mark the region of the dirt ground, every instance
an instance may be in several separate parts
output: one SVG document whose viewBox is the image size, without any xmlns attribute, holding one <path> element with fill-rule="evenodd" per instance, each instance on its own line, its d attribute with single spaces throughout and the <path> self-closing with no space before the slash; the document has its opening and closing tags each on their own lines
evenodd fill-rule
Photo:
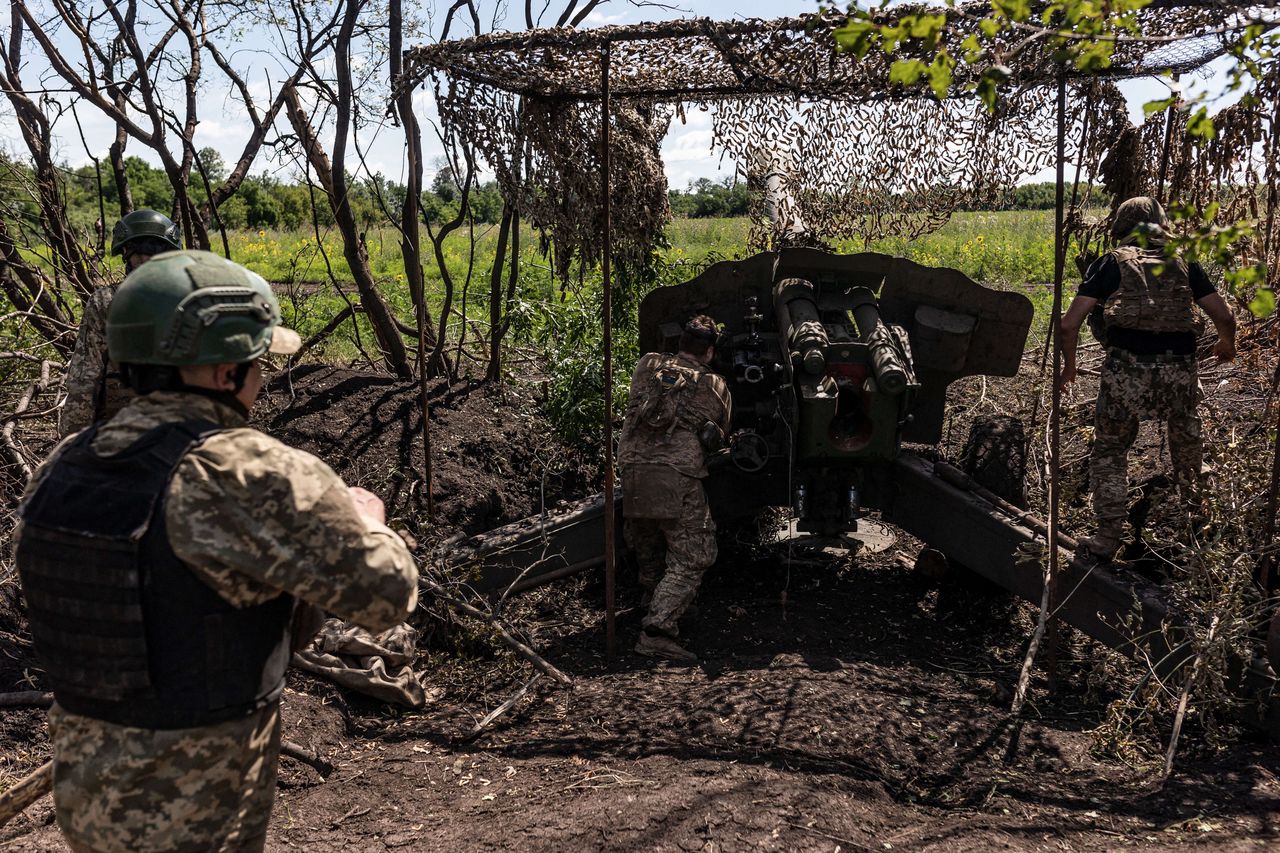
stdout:
<svg viewBox="0 0 1280 853">
<path fill-rule="evenodd" d="M 653 663 L 630 652 L 639 626 L 636 589 L 623 585 L 617 657 L 607 661 L 599 579 L 581 577 L 525 596 L 514 615 L 546 656 L 576 679 L 571 690 L 536 682 L 515 709 L 471 741 L 471 727 L 529 677 L 526 667 L 478 641 L 469 659 L 428 651 L 422 665 L 439 698 L 420 713 L 390 710 L 305 676 L 292 674 L 284 702 L 284 736 L 330 756 L 337 768 L 326 781 L 310 768 L 284 758 L 268 849 L 345 850 L 419 849 L 950 850 L 1272 849 L 1280 844 L 1280 757 L 1272 746 L 1244 737 L 1217 750 L 1191 740 L 1171 781 L 1157 784 L 1158 754 L 1132 765 L 1095 753 L 1093 735 L 1116 692 L 1096 676 L 1125 669 L 1115 656 L 1076 636 L 1060 643 L 1054 688 L 1040 672 L 1016 751 L 1007 761 L 1009 700 L 1034 614 L 1029 607 L 960 577 L 936 584 L 900 566 L 916 547 L 904 539 L 884 554 L 847 557 L 773 547 L 728 546 L 709 576 L 686 634 L 703 661 L 691 669 Z M 435 435 L 442 528 L 483 529 L 589 489 L 591 480 L 550 444 L 528 398 L 440 387 Z M 322 369 L 296 378 L 293 406 L 278 392 L 266 410 L 265 425 L 322 454 L 346 477 L 383 493 L 396 514 L 411 516 L 422 498 L 415 466 L 397 463 L 398 453 L 417 454 L 412 388 L 352 372 Z M 49 754 L 41 711 L 0 711 L 0 785 L 41 763 Z M 37 685 L 10 583 L 0 587 L 0 691 Z M 0 831 L 0 850 L 62 850 L 48 797 Z"/>
</svg>

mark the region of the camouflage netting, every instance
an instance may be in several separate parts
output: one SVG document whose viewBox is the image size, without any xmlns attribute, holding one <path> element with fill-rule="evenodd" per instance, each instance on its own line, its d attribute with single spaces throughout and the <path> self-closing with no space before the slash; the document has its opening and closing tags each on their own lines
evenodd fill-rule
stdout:
<svg viewBox="0 0 1280 853">
<path fill-rule="evenodd" d="M 832 99 L 796 105 L 770 98 L 722 102 L 715 118 L 715 139 L 757 189 L 753 242 L 762 246 L 789 240 L 862 240 L 865 244 L 886 236 L 913 238 L 941 227 L 955 210 L 995 204 L 1011 193 L 1019 180 L 1054 166 L 1056 155 L 1056 90 L 1046 87 L 1023 87 L 1002 97 L 994 114 L 974 99 L 853 102 Z M 1111 83 L 1083 83 L 1069 85 L 1067 155 L 1095 164 L 1114 130 L 1128 122 L 1124 99 Z M 1085 114 L 1094 116 L 1086 128 Z"/>
<path fill-rule="evenodd" d="M 553 249 L 556 271 L 565 276 L 575 256 L 588 264 L 599 262 L 601 245 L 600 138 L 600 109 L 574 101 L 524 98 L 461 78 L 449 78 L 435 90 L 443 122 L 466 139 L 494 170 L 503 195 L 528 220 L 540 228 Z M 611 180 L 614 257 L 625 262 L 641 262 L 669 216 L 667 185 L 659 150 L 673 111 L 668 107 L 634 99 L 617 103 L 612 111 Z"/>
<path fill-rule="evenodd" d="M 937 101 L 924 85 L 905 88 L 888 83 L 890 59 L 875 49 L 861 60 L 834 50 L 833 30 L 845 20 L 837 14 L 775 20 L 685 20 L 580 31 L 567 28 L 493 34 L 417 48 L 406 54 L 406 84 L 417 84 L 434 74 L 442 121 L 494 167 L 504 195 L 552 240 L 562 272 L 573 257 L 598 260 L 601 234 L 599 122 L 603 55 L 610 57 L 613 242 L 622 261 L 643 257 L 669 217 L 659 147 L 674 110 L 693 104 L 713 110 L 714 140 L 753 189 L 756 244 L 917 236 L 937 228 L 957 209 L 997 204 L 1021 181 L 1044 170 L 1056 160 L 1056 88 L 1060 70 L 1046 46 L 1020 44 L 996 112 L 991 115 L 972 97 Z M 1070 227 L 1087 242 L 1104 231 L 1101 223 L 1085 223 L 1079 211 L 1140 192 L 1202 203 L 1219 195 L 1223 186 L 1268 188 L 1275 177 L 1275 84 L 1268 81 L 1259 104 L 1225 110 L 1218 139 L 1206 142 L 1175 131 L 1165 167 L 1165 113 L 1134 129 L 1114 80 L 1197 70 L 1224 54 L 1243 7 L 1156 2 L 1139 14 L 1142 32 L 1161 34 L 1158 40 L 1125 39 L 1117 43 L 1112 67 L 1099 76 L 1068 72 L 1067 180 L 1103 181 L 1110 197 L 1077 198 Z M 1276 254 L 1272 192 L 1235 193 L 1220 215 L 1223 221 L 1251 204 L 1267 224 L 1256 254 Z M 982 5 L 948 11 L 947 43 L 955 49 L 983 18 Z M 1027 36 L 1014 30 L 991 52 L 997 56 Z M 922 6 L 895 6 L 887 16 L 922 11 Z M 960 66 L 957 83 L 972 71 Z"/>
</svg>

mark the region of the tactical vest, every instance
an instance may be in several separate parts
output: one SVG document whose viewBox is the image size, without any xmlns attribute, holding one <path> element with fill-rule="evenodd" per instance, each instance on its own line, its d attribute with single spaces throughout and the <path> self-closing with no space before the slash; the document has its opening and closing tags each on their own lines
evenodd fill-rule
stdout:
<svg viewBox="0 0 1280 853">
<path fill-rule="evenodd" d="M 261 605 L 236 609 L 205 584 L 176 556 L 169 542 L 164 517 L 164 498 L 177 464 L 190 449 L 221 428 L 209 421 L 190 421 L 157 426 L 119 454 L 100 458 L 89 449 L 98 427 L 86 429 L 58 456 L 40 485 L 19 510 L 24 525 L 16 556 L 36 648 L 59 704 L 70 712 L 117 724 L 152 729 L 174 729 L 210 725 L 248 715 L 280 697 L 289 658 L 289 621 L 294 599 L 285 593 Z"/>
<path fill-rule="evenodd" d="M 1182 260 L 1168 258 L 1160 249 L 1145 249 L 1134 246 L 1122 246 L 1113 250 L 1120 272 L 1120 281 L 1117 291 L 1105 302 L 1106 326 L 1153 332 L 1195 332 L 1199 331 L 1194 314 L 1194 300 L 1187 268 Z M 1155 270 L 1163 267 L 1158 276 Z"/>
<path fill-rule="evenodd" d="M 701 371 L 679 364 L 677 355 L 664 354 L 646 379 L 638 393 L 638 399 L 633 400 L 630 407 L 637 427 L 669 436 L 677 429 L 686 429 L 696 432 L 701 426 L 688 404 L 695 396 L 697 386 L 703 375 Z"/>
</svg>

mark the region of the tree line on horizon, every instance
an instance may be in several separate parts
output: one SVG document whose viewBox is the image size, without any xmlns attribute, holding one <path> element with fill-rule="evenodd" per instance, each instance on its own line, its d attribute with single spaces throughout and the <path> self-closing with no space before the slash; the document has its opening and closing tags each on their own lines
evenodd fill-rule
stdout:
<svg viewBox="0 0 1280 853">
<path fill-rule="evenodd" d="M 323 189 L 311 183 L 265 171 L 245 178 L 235 193 L 220 204 L 216 212 L 226 230 L 292 230 L 335 225 L 333 210 L 322 198 Z M 744 216 L 750 213 L 751 196 L 746 183 L 731 176 L 718 180 L 705 177 L 689 181 L 684 189 L 669 189 L 669 202 L 673 218 L 728 218 Z M 92 164 L 59 167 L 71 226 L 91 231 L 106 211 L 106 232 L 114 220 L 110 213 L 119 209 L 118 189 L 113 181 L 102 181 Z M 364 230 L 397 223 L 406 192 L 406 186 L 376 173 L 365 177 L 351 176 L 349 199 L 356 220 Z M 124 160 L 134 205 L 169 212 L 174 206 L 173 192 L 165 172 L 137 156 L 128 156 Z M 421 199 L 424 218 L 433 223 L 446 222 L 458 214 L 461 191 L 448 165 L 441 165 Z M 504 204 L 496 180 L 473 185 L 468 202 L 469 214 L 477 224 L 499 224 Z M 1044 210 L 1054 208 L 1055 188 L 1052 182 L 1018 185 L 995 210 Z M 209 182 L 218 183 L 226 177 L 227 166 L 217 150 L 206 146 L 197 155 Z M 0 203 L 8 212 L 38 216 L 37 197 L 0 197 Z M 31 167 L 0 154 L 0 169 L 30 178 Z M 206 201 L 203 183 L 191 185 L 190 194 L 198 202 Z M 21 187 L 24 181 L 2 181 L 0 187 Z"/>
</svg>

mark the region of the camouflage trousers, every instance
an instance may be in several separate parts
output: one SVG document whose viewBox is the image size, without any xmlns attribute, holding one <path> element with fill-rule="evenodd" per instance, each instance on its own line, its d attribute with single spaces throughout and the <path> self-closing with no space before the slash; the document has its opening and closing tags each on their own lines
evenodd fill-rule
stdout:
<svg viewBox="0 0 1280 853">
<path fill-rule="evenodd" d="M 1197 408 L 1201 395 L 1195 358 L 1146 363 L 1121 350 L 1112 349 L 1104 363 L 1096 411 L 1094 443 L 1090 463 L 1094 506 L 1100 533 L 1118 536 L 1122 534 L 1128 508 L 1127 456 L 1142 420 L 1160 420 L 1166 422 L 1169 449 L 1175 482 L 1184 495 L 1193 494 L 1197 488 L 1203 450 L 1200 419 Z"/>
<path fill-rule="evenodd" d="M 262 851 L 274 798 L 280 739 L 279 703 L 274 703 L 248 717 L 201 728 L 154 730 L 116 725 L 69 713 L 55 703 L 49 714 L 50 735 L 54 748 L 53 789 L 56 819 L 69 846 L 77 853 L 127 853 L 131 851 Z"/>
<path fill-rule="evenodd" d="M 648 612 L 643 621 L 643 625 L 672 637 L 678 636 L 678 621 L 695 597 L 706 569 L 714 563 L 717 555 L 715 529 L 701 480 L 681 476 L 683 486 L 676 497 L 680 511 L 679 517 L 659 519 L 627 517 L 624 522 L 624 539 L 635 553 L 639 567 L 639 580 L 642 587 L 652 593 Z"/>
</svg>

